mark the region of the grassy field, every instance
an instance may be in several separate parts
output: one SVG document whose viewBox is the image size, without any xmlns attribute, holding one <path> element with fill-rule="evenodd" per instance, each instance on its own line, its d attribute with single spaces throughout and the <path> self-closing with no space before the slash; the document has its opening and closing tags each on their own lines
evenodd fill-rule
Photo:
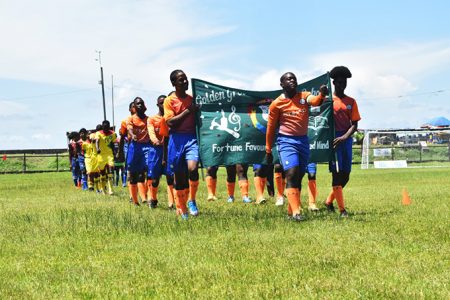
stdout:
<svg viewBox="0 0 450 300">
<path fill-rule="evenodd" d="M 70 173 L 0 175 L 0 299 L 59 298 L 216 298 L 316 298 L 331 298 L 450 299 L 450 279 L 450 164 L 442 168 L 422 168 L 391 170 L 372 169 L 363 171 L 355 166 L 349 185 L 344 191 L 350 218 L 342 220 L 324 211 L 308 215 L 308 220 L 301 223 L 286 221 L 284 208 L 275 207 L 273 199 L 264 206 L 225 203 L 224 173 L 221 169 L 218 187 L 220 200 L 206 203 L 205 184 L 201 183 L 198 200 L 201 216 L 183 222 L 165 208 L 166 198 L 161 192 L 160 207 L 154 210 L 144 207 L 135 208 L 128 203 L 126 190 L 121 188 L 112 198 L 78 190 L 72 187 Z M 330 176 L 325 165 L 320 165 L 318 174 L 319 201 L 322 202 L 329 190 Z M 407 188 L 413 201 L 411 206 L 400 205 L 402 188 Z M 303 204 L 308 203 L 303 192 Z"/>
</svg>

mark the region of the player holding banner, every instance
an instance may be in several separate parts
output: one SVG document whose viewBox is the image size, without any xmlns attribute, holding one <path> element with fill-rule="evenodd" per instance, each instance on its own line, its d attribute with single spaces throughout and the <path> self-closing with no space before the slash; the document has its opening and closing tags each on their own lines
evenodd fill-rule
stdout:
<svg viewBox="0 0 450 300">
<path fill-rule="evenodd" d="M 336 199 L 337 201 L 341 217 L 348 217 L 344 204 L 343 189 L 348 182 L 352 163 L 352 135 L 357 129 L 358 122 L 361 118 L 357 106 L 356 100 L 350 97 L 345 94 L 345 89 L 347 85 L 347 79 L 352 77 L 350 70 L 344 66 L 340 66 L 333 68 L 330 72 L 330 76 L 333 80 L 334 89 L 333 100 L 333 105 L 335 125 L 335 137 L 333 144 L 337 158 L 337 162 L 330 162 L 329 167 L 332 174 L 332 189 L 325 203 L 328 211 L 334 212 L 333 200 Z"/>
<path fill-rule="evenodd" d="M 304 216 L 300 213 L 302 212 L 300 199 L 301 185 L 301 181 L 305 173 L 310 151 L 309 146 L 309 142 L 307 134 L 308 130 L 308 105 L 316 106 L 320 105 L 328 94 L 328 88 L 324 85 L 321 86 L 319 95 L 315 96 L 308 92 L 297 92 L 297 78 L 293 73 L 287 72 L 280 77 L 280 85 L 283 89 L 283 93 L 269 105 L 269 112 L 266 136 L 266 155 L 267 163 L 271 164 L 273 160 L 272 147 L 276 129 L 279 128 L 277 143 L 280 160 L 286 175 L 286 193 L 288 201 L 288 218 L 297 221 L 304 221 Z"/>
</svg>

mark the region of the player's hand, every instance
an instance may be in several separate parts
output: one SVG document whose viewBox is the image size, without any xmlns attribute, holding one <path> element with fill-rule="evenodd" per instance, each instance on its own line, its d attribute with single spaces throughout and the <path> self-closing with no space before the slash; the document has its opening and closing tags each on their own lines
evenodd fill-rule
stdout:
<svg viewBox="0 0 450 300">
<path fill-rule="evenodd" d="M 273 154 L 271 153 L 266 153 L 265 157 L 266 159 L 267 164 L 270 165 L 273 163 Z"/>
<path fill-rule="evenodd" d="M 328 95 L 329 94 L 328 87 L 326 85 L 322 85 L 319 90 L 322 96 L 324 97 Z"/>
<path fill-rule="evenodd" d="M 340 144 L 346 140 L 346 137 L 345 136 L 341 136 L 336 138 L 333 140 L 333 148 L 337 148 L 339 144 Z"/>
</svg>

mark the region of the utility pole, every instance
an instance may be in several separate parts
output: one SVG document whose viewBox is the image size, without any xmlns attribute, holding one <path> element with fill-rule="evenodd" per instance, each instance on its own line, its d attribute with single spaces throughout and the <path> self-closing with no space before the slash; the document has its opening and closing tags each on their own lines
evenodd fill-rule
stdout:
<svg viewBox="0 0 450 300">
<path fill-rule="evenodd" d="M 98 83 L 101 84 L 102 88 L 103 108 L 104 120 L 106 120 L 106 109 L 105 98 L 104 83 L 103 72 L 103 68 L 101 62 L 101 51 L 96 50 L 96 53 L 98 53 L 98 59 L 95 60 L 98 61 L 100 66 L 101 79 L 102 80 Z"/>
<path fill-rule="evenodd" d="M 115 121 L 114 104 L 114 84 L 113 75 L 111 75 L 111 91 L 112 95 L 111 93 L 112 105 L 112 123 L 114 129 L 115 126 Z"/>
</svg>

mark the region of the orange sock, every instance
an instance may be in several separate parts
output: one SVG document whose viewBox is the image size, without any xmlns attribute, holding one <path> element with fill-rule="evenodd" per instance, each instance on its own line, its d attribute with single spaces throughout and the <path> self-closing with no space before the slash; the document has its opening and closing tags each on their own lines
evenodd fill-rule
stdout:
<svg viewBox="0 0 450 300">
<path fill-rule="evenodd" d="M 292 214 L 299 214 L 301 210 L 300 192 L 298 188 L 287 188 L 286 190 L 287 198 L 289 205 L 292 210 Z"/>
<path fill-rule="evenodd" d="M 227 182 L 227 188 L 228 196 L 232 196 L 234 197 L 235 186 L 235 182 Z"/>
<path fill-rule="evenodd" d="M 240 181 L 238 182 L 242 197 L 247 196 L 248 196 L 248 180 L 246 179 L 242 180 L 238 180 Z"/>
<path fill-rule="evenodd" d="M 308 183 L 308 188 L 309 204 L 315 204 L 316 202 L 317 191 L 316 180 L 309 180 Z"/>
<path fill-rule="evenodd" d="M 264 198 L 264 193 L 267 181 L 267 178 L 261 178 L 261 185 L 262 191 L 262 195 Z"/>
<path fill-rule="evenodd" d="M 345 208 L 344 203 L 343 190 L 342 186 L 333 186 L 334 195 L 335 195 L 339 210 L 339 211 L 343 212 L 342 211 L 346 209 Z"/>
<path fill-rule="evenodd" d="M 213 184 L 214 179 L 210 176 L 207 176 L 205 179 L 207 188 L 208 196 L 212 196 L 216 195 L 214 193 L 214 187 L 213 189 L 214 182 Z"/>
<path fill-rule="evenodd" d="M 151 192 L 151 198 L 150 196 L 149 200 L 157 200 L 158 187 L 156 187 L 150 186 Z"/>
<path fill-rule="evenodd" d="M 214 196 L 216 195 L 217 181 L 217 177 L 216 179 L 212 179 L 212 188 L 213 194 Z"/>
<path fill-rule="evenodd" d="M 138 188 L 136 184 L 129 184 L 129 188 L 130 194 L 134 203 L 136 204 L 140 203 L 138 201 Z"/>
<path fill-rule="evenodd" d="M 167 185 L 167 192 L 168 206 L 170 206 L 174 204 L 175 203 L 174 194 L 175 194 L 174 190 L 173 185 Z"/>
<path fill-rule="evenodd" d="M 152 199 L 151 196 L 152 181 L 151 179 L 147 179 L 146 183 L 147 185 L 147 198 L 148 200 Z"/>
<path fill-rule="evenodd" d="M 282 176 L 282 173 L 277 173 L 279 172 L 275 173 L 274 174 L 275 183 L 277 190 L 277 197 L 282 197 L 284 192 L 284 188 L 285 188 Z"/>
<path fill-rule="evenodd" d="M 186 194 L 185 190 L 175 190 L 175 198 L 177 210 L 177 214 L 184 213 L 188 212 L 187 211 L 186 204 Z"/>
<path fill-rule="evenodd" d="M 147 186 L 145 182 L 139 182 L 138 181 L 137 186 L 139 193 L 139 197 L 140 195 L 142 202 L 147 201 Z"/>
<path fill-rule="evenodd" d="M 197 180 L 195 181 L 189 180 L 189 200 L 194 200 L 196 199 L 197 189 L 198 191 L 199 181 Z"/>
<path fill-rule="evenodd" d="M 254 182 L 256 193 L 256 201 L 258 201 L 263 198 L 263 194 L 262 179 L 261 177 L 254 177 Z"/>
<path fill-rule="evenodd" d="M 334 189 L 332 189 L 326 200 L 326 204 L 331 204 L 334 200 L 335 198 Z"/>
</svg>

